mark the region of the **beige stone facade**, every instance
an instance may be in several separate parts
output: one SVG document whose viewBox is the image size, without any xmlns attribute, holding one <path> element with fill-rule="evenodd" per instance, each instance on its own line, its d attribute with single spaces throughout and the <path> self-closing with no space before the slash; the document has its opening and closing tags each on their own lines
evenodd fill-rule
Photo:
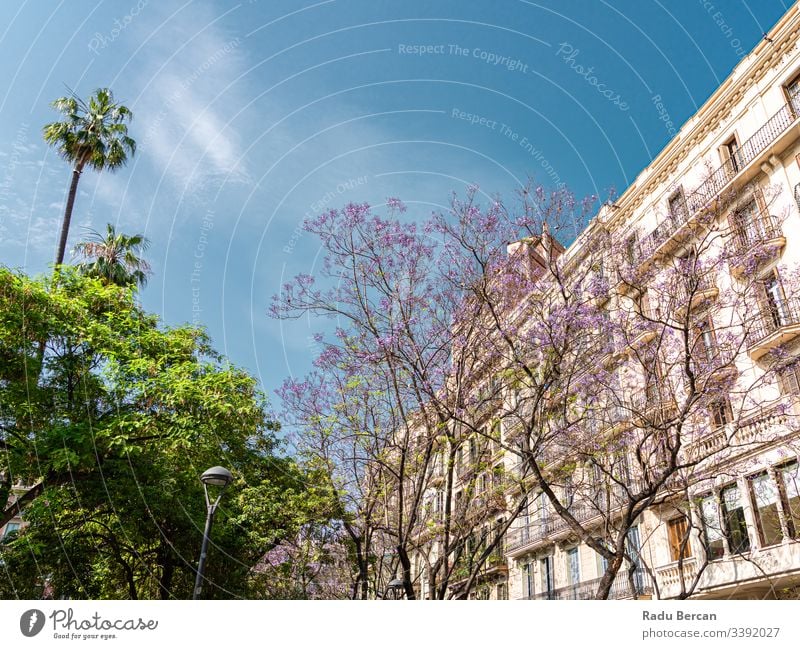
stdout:
<svg viewBox="0 0 800 649">
<path fill-rule="evenodd" d="M 632 266 L 656 266 L 681 253 L 699 215 L 717 200 L 719 217 L 732 225 L 732 236 L 739 247 L 763 246 L 770 254 L 751 268 L 720 270 L 697 295 L 711 301 L 746 274 L 765 291 L 758 308 L 750 314 L 746 343 L 735 358 L 735 368 L 755 386 L 740 403 L 727 404 L 682 452 L 704 452 L 714 459 L 700 467 L 688 488 L 690 506 L 683 510 L 664 501 L 645 512 L 629 535 L 631 554 L 640 558 L 637 566 L 627 563 L 612 587 L 611 598 L 673 598 L 701 572 L 690 593 L 693 598 L 761 598 L 796 597 L 800 589 L 800 482 L 795 401 L 800 393 L 800 364 L 782 357 L 780 371 L 766 372 L 778 348 L 794 350 L 795 336 L 800 342 L 800 296 L 787 276 L 800 269 L 800 7 L 794 5 L 614 204 L 603 207 L 585 232 L 563 254 L 565 259 L 581 257 L 602 231 L 609 245 L 603 254 L 626 257 Z M 567 524 L 533 493 L 526 508 L 506 533 L 501 552 L 489 561 L 471 597 L 495 599 L 587 599 L 593 597 L 604 568 L 600 555 L 577 540 Z M 495 505 L 488 524 L 508 519 L 510 498 Z M 516 459 L 499 455 L 493 461 L 511 476 L 516 469 Z M 610 305 L 625 299 L 625 285 L 614 278 Z M 573 514 L 589 527 L 595 512 L 576 507 Z M 710 307 L 712 320 L 727 317 L 724 304 Z M 420 595 L 425 597 L 425 576 L 417 564 Z M 718 202 L 721 195 L 731 196 L 729 206 Z M 493 493 L 487 484 L 480 493 Z"/>
</svg>

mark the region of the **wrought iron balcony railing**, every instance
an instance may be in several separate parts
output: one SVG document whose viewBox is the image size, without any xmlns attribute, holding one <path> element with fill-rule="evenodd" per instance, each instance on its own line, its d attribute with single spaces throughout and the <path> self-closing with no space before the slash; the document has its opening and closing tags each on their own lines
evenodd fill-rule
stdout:
<svg viewBox="0 0 800 649">
<path fill-rule="evenodd" d="M 771 304 L 756 317 L 755 321 L 750 324 L 747 336 L 747 341 L 750 348 L 756 347 L 775 334 L 787 328 L 793 328 L 800 323 L 800 299 L 794 297 L 790 298 L 784 298 L 777 302 Z"/>
<path fill-rule="evenodd" d="M 758 247 L 759 245 L 782 236 L 781 226 L 776 217 L 760 210 L 754 214 L 752 219 L 746 222 L 737 223 L 733 231 L 733 236 L 734 248 L 738 254 L 744 254 Z"/>
<path fill-rule="evenodd" d="M 623 569 L 616 576 L 609 594 L 609 599 L 625 599 L 636 598 L 653 593 L 652 582 L 648 574 L 641 570 L 637 570 L 630 579 L 627 570 Z M 531 595 L 527 599 L 548 600 L 588 600 L 595 599 L 601 578 L 580 582 L 576 584 Z"/>
<path fill-rule="evenodd" d="M 568 530 L 571 526 L 560 516 L 552 512 L 547 518 L 538 518 L 520 526 L 510 532 L 507 541 L 507 550 L 512 551 L 523 546 Z M 595 507 L 575 504 L 569 509 L 571 515 L 579 522 L 584 522 L 598 515 L 600 511 Z"/>
<path fill-rule="evenodd" d="M 716 278 L 712 273 L 704 272 L 705 273 L 693 274 L 688 276 L 677 284 L 675 294 L 675 306 L 680 309 L 687 306 L 692 306 L 702 299 L 718 293 L 718 289 L 716 285 Z"/>
<path fill-rule="evenodd" d="M 755 133 L 732 152 L 730 160 L 725 162 L 712 172 L 710 176 L 693 192 L 686 198 L 691 213 L 697 212 L 722 192 L 728 183 L 743 169 L 755 159 L 777 139 L 798 118 L 800 103 L 800 96 L 796 94 L 792 99 L 791 103 L 786 103 L 761 126 Z"/>
<path fill-rule="evenodd" d="M 755 133 L 732 152 L 730 158 L 714 169 L 702 184 L 686 196 L 685 209 L 676 210 L 654 230 L 639 241 L 634 261 L 638 266 L 652 258 L 660 248 L 700 211 L 720 194 L 736 176 L 762 153 L 795 122 L 800 114 L 800 92 L 792 97 L 791 102 L 785 104 L 762 125 Z"/>
</svg>

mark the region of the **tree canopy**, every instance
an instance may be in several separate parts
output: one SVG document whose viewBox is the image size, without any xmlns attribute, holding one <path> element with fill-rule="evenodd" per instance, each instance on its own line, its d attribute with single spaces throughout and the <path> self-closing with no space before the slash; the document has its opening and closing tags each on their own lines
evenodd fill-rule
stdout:
<svg viewBox="0 0 800 649">
<path fill-rule="evenodd" d="M 206 511 L 199 475 L 210 466 L 224 463 L 236 477 L 222 501 L 215 522 L 204 591 L 205 597 L 259 596 L 253 569 L 267 552 L 325 519 L 329 495 L 312 474 L 280 454 L 277 423 L 268 415 L 265 399 L 253 378 L 215 352 L 203 330 L 187 326 L 166 328 L 134 302 L 132 289 L 104 283 L 63 266 L 58 278 L 34 278 L 0 267 L 0 460 L 2 524 L 18 511 L 8 500 L 15 483 L 30 487 L 17 501 L 29 526 L 0 546 L 0 597 L 43 597 L 125 598 L 188 597 L 192 591 Z"/>
</svg>

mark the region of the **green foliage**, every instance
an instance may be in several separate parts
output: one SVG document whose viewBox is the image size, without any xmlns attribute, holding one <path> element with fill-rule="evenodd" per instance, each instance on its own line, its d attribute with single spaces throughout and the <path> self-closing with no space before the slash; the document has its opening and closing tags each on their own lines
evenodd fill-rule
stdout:
<svg viewBox="0 0 800 649">
<path fill-rule="evenodd" d="M 312 525 L 324 525 L 331 498 L 314 473 L 279 455 L 278 425 L 266 415 L 265 401 L 251 376 L 231 366 L 213 351 L 203 330 L 191 327 L 165 328 L 133 302 L 132 290 L 87 277 L 65 266 L 57 279 L 33 279 L 0 267 L 0 451 L 0 472 L 5 482 L 44 483 L 43 492 L 23 509 L 27 528 L 0 548 L 0 597 L 185 598 L 191 595 L 206 513 L 200 474 L 211 465 L 224 464 L 236 476 L 221 502 L 214 524 L 204 597 L 250 597 L 254 567 L 268 551 Z"/>
<path fill-rule="evenodd" d="M 143 287 L 147 284 L 150 267 L 146 260 L 138 256 L 149 248 L 149 240 L 141 234 L 129 235 L 118 233 L 112 224 L 107 224 L 105 234 L 90 232 L 87 240 L 78 243 L 75 247 L 75 251 L 82 260 L 78 267 L 83 274 L 100 279 L 104 283 L 113 283 L 120 286 Z"/>
<path fill-rule="evenodd" d="M 63 115 L 63 121 L 46 124 L 43 130 L 43 137 L 48 144 L 55 146 L 64 159 L 81 167 L 86 164 L 98 171 L 105 170 L 115 170 L 126 163 L 128 154 L 134 154 L 136 147 L 135 141 L 129 137 L 126 122 L 132 120 L 132 113 L 128 108 L 115 102 L 112 91 L 107 88 L 100 88 L 86 101 L 74 96 L 57 98 L 50 106 Z"/>
</svg>

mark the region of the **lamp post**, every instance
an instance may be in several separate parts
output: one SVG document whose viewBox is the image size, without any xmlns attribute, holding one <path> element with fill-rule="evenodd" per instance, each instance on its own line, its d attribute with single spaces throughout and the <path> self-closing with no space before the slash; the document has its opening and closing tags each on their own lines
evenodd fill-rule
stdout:
<svg viewBox="0 0 800 649">
<path fill-rule="evenodd" d="M 203 473 L 200 479 L 204 487 L 205 499 L 207 507 L 207 515 L 196 579 L 193 595 L 193 599 L 198 599 L 202 589 L 202 583 L 207 554 L 208 544 L 215 511 L 226 488 L 233 479 L 232 473 L 226 469 L 220 466 L 216 466 L 209 469 Z M 209 498 L 208 486 L 221 487 L 216 499 L 213 504 Z"/>
</svg>

